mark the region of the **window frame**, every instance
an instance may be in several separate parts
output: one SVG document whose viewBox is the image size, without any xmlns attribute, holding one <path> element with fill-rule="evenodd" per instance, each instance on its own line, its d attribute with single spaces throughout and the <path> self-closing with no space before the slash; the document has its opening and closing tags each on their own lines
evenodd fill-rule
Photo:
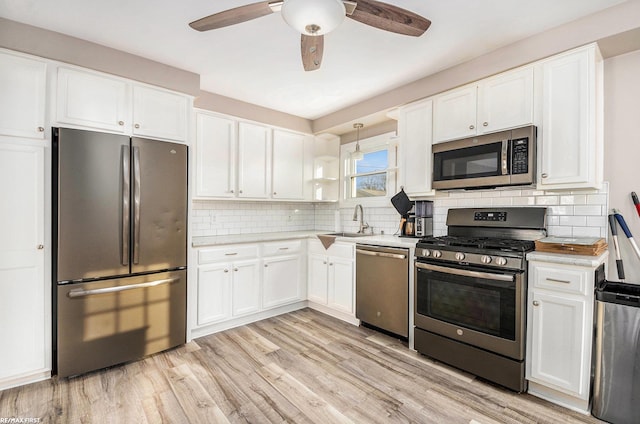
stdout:
<svg viewBox="0 0 640 424">
<path fill-rule="evenodd" d="M 356 142 L 342 144 L 340 150 L 340 206 L 354 206 L 358 204 L 365 206 L 390 206 L 390 200 L 397 190 L 397 154 L 398 146 L 395 132 L 391 132 L 367 138 L 359 141 L 361 152 L 368 153 L 385 149 L 387 150 L 387 158 L 388 162 L 386 171 L 376 171 L 371 174 L 386 173 L 386 184 L 387 192 L 385 196 L 363 197 L 351 197 L 350 182 L 352 176 L 359 175 L 366 175 L 367 173 L 356 174 L 350 173 L 353 168 L 353 162 L 351 158 L 351 153 L 355 150 Z"/>
</svg>

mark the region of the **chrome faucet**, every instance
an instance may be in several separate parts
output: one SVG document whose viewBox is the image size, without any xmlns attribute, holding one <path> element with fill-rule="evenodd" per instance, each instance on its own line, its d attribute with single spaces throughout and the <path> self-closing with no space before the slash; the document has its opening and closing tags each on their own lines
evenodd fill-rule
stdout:
<svg viewBox="0 0 640 424">
<path fill-rule="evenodd" d="M 364 222 L 363 212 L 363 208 L 361 204 L 357 204 L 354 210 L 353 221 L 358 221 L 358 208 L 360 211 L 360 216 L 359 229 L 358 233 L 364 233 L 365 229 L 369 228 L 368 224 Z"/>
</svg>

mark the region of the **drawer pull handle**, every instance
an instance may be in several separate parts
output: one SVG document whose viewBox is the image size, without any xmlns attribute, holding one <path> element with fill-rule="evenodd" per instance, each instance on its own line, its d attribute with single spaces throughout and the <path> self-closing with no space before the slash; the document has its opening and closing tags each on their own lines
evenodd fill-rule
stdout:
<svg viewBox="0 0 640 424">
<path fill-rule="evenodd" d="M 228 269 L 224 269 L 224 273 L 228 273 L 230 271 Z"/>
<path fill-rule="evenodd" d="M 288 247 L 280 247 L 279 250 L 287 250 L 290 248 Z"/>
<path fill-rule="evenodd" d="M 225 256 L 234 256 L 238 254 L 237 252 L 232 252 L 234 253 L 225 253 Z"/>
<path fill-rule="evenodd" d="M 550 278 L 546 278 L 547 281 L 552 282 L 558 283 L 571 284 L 571 281 L 567 280 L 562 280 Z"/>
</svg>

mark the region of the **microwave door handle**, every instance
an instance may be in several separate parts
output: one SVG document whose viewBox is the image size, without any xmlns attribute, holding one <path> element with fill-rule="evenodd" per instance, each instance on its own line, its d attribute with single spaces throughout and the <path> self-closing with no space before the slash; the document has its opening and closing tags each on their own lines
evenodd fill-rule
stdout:
<svg viewBox="0 0 640 424">
<path fill-rule="evenodd" d="M 509 144 L 510 144 L 509 140 L 503 140 L 502 143 L 501 159 L 502 167 L 502 175 L 508 175 L 509 173 L 508 166 L 508 162 Z"/>
</svg>

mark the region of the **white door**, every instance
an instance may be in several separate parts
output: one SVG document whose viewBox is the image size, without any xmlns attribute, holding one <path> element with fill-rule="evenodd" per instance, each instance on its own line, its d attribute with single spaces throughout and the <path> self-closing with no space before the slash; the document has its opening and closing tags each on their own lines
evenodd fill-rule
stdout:
<svg viewBox="0 0 640 424">
<path fill-rule="evenodd" d="M 223 263 L 221 264 L 204 265 L 198 267 L 197 294 L 197 324 L 202 325 L 224 320 L 230 317 L 231 313 L 231 289 L 232 263 Z"/>
<path fill-rule="evenodd" d="M 57 90 L 56 123 L 68 124 L 120 133 L 128 132 L 131 128 L 129 105 L 130 101 L 128 85 L 124 81 L 92 73 L 60 67 L 57 74 Z"/>
<path fill-rule="evenodd" d="M 4 379 L 50 368 L 50 347 L 48 343 L 50 335 L 50 283 L 45 281 L 44 270 L 44 148 L 0 143 L 0 241 L 0 346 L 0 390 Z"/>
<path fill-rule="evenodd" d="M 280 199 L 284 199 L 299 200 L 304 198 L 305 144 L 305 136 L 299 134 L 291 133 L 279 130 L 273 130 L 273 161 L 272 165 L 273 173 L 272 194 L 273 198 Z"/>
<path fill-rule="evenodd" d="M 268 127 L 242 122 L 239 123 L 238 146 L 238 196 L 246 198 L 268 198 L 270 194 L 271 160 L 271 131 Z"/>
<path fill-rule="evenodd" d="M 596 127 L 591 120 L 590 101 L 593 96 L 590 90 L 589 51 L 583 51 L 546 62 L 543 66 L 543 117 L 541 151 L 541 174 L 540 183 L 543 188 L 566 185 L 573 186 L 588 182 L 595 162 L 594 136 L 590 132 L 590 127 Z"/>
<path fill-rule="evenodd" d="M 233 120 L 201 113 L 196 115 L 196 150 L 195 154 L 196 160 L 196 197 L 235 197 L 236 129 L 236 124 Z"/>
<path fill-rule="evenodd" d="M 329 257 L 329 299 L 328 306 L 334 309 L 350 314 L 354 313 L 354 261 L 333 257 Z"/>
<path fill-rule="evenodd" d="M 133 134 L 146 137 L 159 138 L 180 141 L 187 141 L 188 110 L 191 106 L 189 99 L 185 96 L 148 87 L 133 86 Z"/>
<path fill-rule="evenodd" d="M 298 255 L 290 256 L 276 257 L 264 260 L 263 297 L 263 308 L 267 308 L 281 305 L 301 300 L 301 280 L 300 276 L 301 268 L 301 257 Z"/>
<path fill-rule="evenodd" d="M 530 329 L 532 333 L 531 342 L 530 373 L 527 377 L 532 380 L 566 393 L 583 397 L 587 395 L 589 386 L 588 375 L 584 375 L 582 371 L 585 366 L 585 362 L 590 356 L 589 347 L 585 346 L 586 331 L 592 331 L 592 328 L 585 328 L 586 312 L 586 303 L 584 299 L 574 298 L 542 292 L 534 290 L 531 302 L 529 307 L 532 312 Z"/>
<path fill-rule="evenodd" d="M 44 138 L 45 103 L 46 85 L 46 63 L 41 61 L 12 54 L 0 53 L 0 134 L 33 138 Z"/>
<path fill-rule="evenodd" d="M 477 134 L 476 133 L 477 88 L 475 84 L 445 93 L 435 98 L 434 105 L 434 119 L 433 126 L 434 130 L 433 143 L 450 140 Z"/>
<path fill-rule="evenodd" d="M 232 263 L 232 310 L 233 316 L 236 316 L 256 312 L 260 309 L 260 277 L 259 260 L 254 260 L 240 261 Z"/>
<path fill-rule="evenodd" d="M 403 177 L 405 192 L 410 196 L 431 194 L 432 172 L 432 118 L 433 102 L 429 100 L 415 105 L 411 105 L 401 110 L 399 119 L 400 141 L 403 165 L 401 169 Z"/>
<path fill-rule="evenodd" d="M 485 80 L 479 85 L 478 102 L 478 134 L 487 133 L 520 126 L 532 124 L 533 120 L 533 67 L 510 72 Z"/>
<path fill-rule="evenodd" d="M 327 257 L 323 255 L 310 254 L 309 256 L 307 297 L 311 301 L 321 304 L 326 305 L 328 300 L 328 264 Z"/>
</svg>

